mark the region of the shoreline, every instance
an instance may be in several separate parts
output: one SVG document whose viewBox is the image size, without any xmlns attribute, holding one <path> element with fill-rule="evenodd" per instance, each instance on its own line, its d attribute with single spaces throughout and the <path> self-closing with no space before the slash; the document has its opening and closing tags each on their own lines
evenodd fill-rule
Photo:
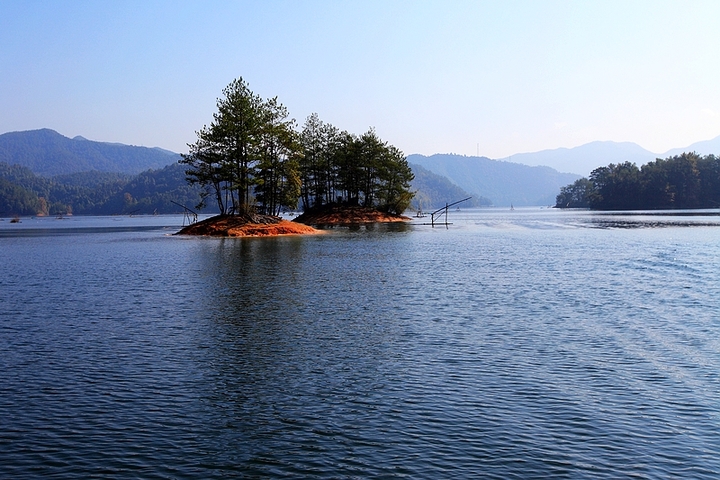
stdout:
<svg viewBox="0 0 720 480">
<path fill-rule="evenodd" d="M 285 220 L 278 217 L 263 215 L 217 215 L 184 227 L 174 235 L 212 236 L 223 237 L 264 237 L 319 234 L 323 232 L 310 226 Z"/>
<path fill-rule="evenodd" d="M 315 210 L 311 210 L 302 214 L 292 221 L 302 223 L 309 225 L 353 225 L 373 223 L 392 223 L 407 222 L 412 219 L 406 216 L 382 212 L 373 208 L 356 206 L 351 207 L 329 206 L 325 206 Z"/>
<path fill-rule="evenodd" d="M 381 212 L 373 209 L 362 207 L 331 207 L 304 213 L 291 221 L 274 216 L 253 214 L 235 215 L 217 215 L 184 227 L 174 235 L 214 236 L 221 237 L 266 237 L 300 235 L 314 235 L 327 233 L 312 226 L 332 225 L 337 226 L 378 223 L 406 222 L 412 220 L 408 217 Z"/>
</svg>

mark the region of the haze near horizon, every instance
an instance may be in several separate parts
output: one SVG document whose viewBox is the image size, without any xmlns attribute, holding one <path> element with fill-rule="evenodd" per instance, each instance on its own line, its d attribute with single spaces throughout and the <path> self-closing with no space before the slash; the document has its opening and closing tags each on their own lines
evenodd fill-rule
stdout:
<svg viewBox="0 0 720 480">
<path fill-rule="evenodd" d="M 66 136 L 187 151 L 186 144 L 195 141 L 195 131 L 211 121 L 216 99 L 231 80 L 242 76 L 256 93 L 266 98 L 277 96 L 301 125 L 313 111 L 324 121 L 358 134 L 374 126 L 379 136 L 409 154 L 453 153 L 503 159 L 521 153 L 578 146 L 595 141 L 633 142 L 656 154 L 720 136 L 720 94 L 714 82 L 720 75 L 720 31 L 715 24 L 720 15 L 720 3 L 709 1 L 574 2 L 372 1 L 355 3 L 322 1 L 217 2 L 167 1 L 107 3 L 10 1 L 0 2 L 0 112 L 0 132 L 51 128 Z"/>
</svg>

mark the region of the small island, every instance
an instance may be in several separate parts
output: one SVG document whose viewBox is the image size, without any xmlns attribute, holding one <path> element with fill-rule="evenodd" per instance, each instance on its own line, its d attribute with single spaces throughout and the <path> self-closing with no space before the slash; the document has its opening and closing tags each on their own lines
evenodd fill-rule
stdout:
<svg viewBox="0 0 720 480">
<path fill-rule="evenodd" d="M 311 225 L 320 226 L 331 226 L 354 225 L 373 223 L 382 223 L 405 222 L 411 220 L 409 217 L 380 211 L 376 209 L 357 206 L 353 207 L 345 206 L 329 205 L 318 209 L 314 209 L 304 213 L 291 221 L 276 216 L 256 214 L 232 215 L 217 215 L 189 225 L 182 228 L 176 235 L 220 236 L 225 237 L 263 237 L 270 236 L 322 234 L 323 230 L 316 229 Z"/>
<path fill-rule="evenodd" d="M 274 98 L 264 100 L 252 92 L 242 78 L 234 81 L 224 89 L 211 124 L 197 132 L 198 140 L 189 146 L 189 153 L 182 156 L 187 182 L 202 187 L 201 202 L 195 208 L 202 209 L 211 198 L 221 214 L 183 228 L 179 235 L 249 236 L 297 235 L 321 233 L 310 225 L 343 225 L 408 221 L 402 214 L 410 205 L 413 195 L 409 188 L 414 176 L 405 156 L 399 149 L 381 140 L 372 129 L 360 136 L 348 133 L 321 121 L 315 113 L 309 116 L 301 129 L 295 129 L 295 119 L 290 119 L 286 108 Z M 296 211 L 299 207 L 304 213 L 291 222 L 280 217 L 281 211 Z"/>
<path fill-rule="evenodd" d="M 309 210 L 298 217 L 293 221 L 310 225 L 354 225 L 372 223 L 384 223 L 405 222 L 411 220 L 409 217 L 395 213 L 385 212 L 372 208 L 357 206 L 325 205 L 321 208 Z"/>
<path fill-rule="evenodd" d="M 310 226 L 286 220 L 279 217 L 266 215 L 226 215 L 214 216 L 187 226 L 180 230 L 177 234 L 182 235 L 216 236 L 231 237 L 259 237 L 289 235 L 298 235 L 317 234 L 322 232 Z"/>
</svg>

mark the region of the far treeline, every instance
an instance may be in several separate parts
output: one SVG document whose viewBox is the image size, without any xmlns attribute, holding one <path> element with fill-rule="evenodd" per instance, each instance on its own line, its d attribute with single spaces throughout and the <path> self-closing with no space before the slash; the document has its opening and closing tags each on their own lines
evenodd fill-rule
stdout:
<svg viewBox="0 0 720 480">
<path fill-rule="evenodd" d="M 277 216 L 283 209 L 294 210 L 299 206 L 305 211 L 327 205 L 366 206 L 393 213 L 401 213 L 409 207 L 413 195 L 410 189 L 413 173 L 401 151 L 378 138 L 373 129 L 359 136 L 341 130 L 320 120 L 316 114 L 311 115 L 299 131 L 283 105 L 275 98 L 264 100 L 250 90 L 246 82 L 240 77 L 224 89 L 212 122 L 197 132 L 197 142 L 188 145 L 190 151 L 179 161 L 187 166 L 186 174 L 189 182 L 203 187 L 202 200 L 197 208 L 203 208 L 209 199 L 216 203 L 221 214 L 240 214 L 252 211 Z"/>
<path fill-rule="evenodd" d="M 183 210 L 177 204 L 195 204 L 199 198 L 199 187 L 187 184 L 182 164 L 172 164 L 158 170 L 148 170 L 136 175 L 113 172 L 88 171 L 54 176 L 49 178 L 37 175 L 26 167 L 0 162 L 0 217 L 14 215 L 100 215 L 178 213 Z"/>
<path fill-rule="evenodd" d="M 658 159 L 639 168 L 634 164 L 629 162 L 613 164 L 593 170 L 588 178 L 580 178 L 572 184 L 562 188 L 556 199 L 556 208 L 588 208 L 602 210 L 675 209 L 710 208 L 720 208 L 720 158 L 713 155 L 701 156 L 695 153 L 685 153 L 665 159 Z"/>
</svg>

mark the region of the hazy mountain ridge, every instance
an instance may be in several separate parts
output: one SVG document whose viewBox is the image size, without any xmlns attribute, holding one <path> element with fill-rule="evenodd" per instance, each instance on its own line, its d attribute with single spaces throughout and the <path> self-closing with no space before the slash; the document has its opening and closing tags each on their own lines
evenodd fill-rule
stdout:
<svg viewBox="0 0 720 480">
<path fill-rule="evenodd" d="M 720 154 L 720 136 L 713 139 L 694 143 L 686 147 L 672 149 L 664 153 L 654 153 L 634 143 L 630 142 L 597 141 L 571 148 L 560 148 L 528 153 L 520 153 L 501 159 L 532 166 L 548 166 L 560 172 L 567 172 L 587 176 L 596 168 L 609 165 L 611 163 L 618 164 L 628 161 L 639 166 L 655 160 L 659 158 L 663 159 L 687 152 L 695 152 L 701 155 Z"/>
<path fill-rule="evenodd" d="M 561 172 L 566 172 L 584 176 L 588 176 L 592 170 L 601 166 L 605 166 L 611 163 L 622 163 L 626 161 L 640 165 L 654 160 L 657 155 L 644 149 L 635 143 L 625 142 L 596 141 L 573 148 L 561 148 L 530 153 L 515 154 L 510 157 L 511 161 L 531 166 L 547 166 Z"/>
<path fill-rule="evenodd" d="M 117 172 L 122 173 L 137 174 L 145 170 L 162 168 L 179 160 L 180 155 L 158 148 L 152 148 L 91 141 L 82 137 L 68 138 L 50 129 L 41 129 L 21 132 L 11 132 L 0 135 L 0 161 L 12 165 L 19 165 L 29 168 L 36 174 L 45 177 L 89 171 Z"/>
<path fill-rule="evenodd" d="M 635 143 L 599 141 L 575 147 L 516 154 L 501 160 L 448 154 L 437 154 L 430 156 L 414 154 L 406 157 L 416 177 L 412 185 L 417 195 L 412 207 L 428 209 L 469 196 L 475 198 L 467 206 L 494 204 L 499 206 L 516 205 L 553 205 L 561 188 L 601 166 L 629 161 L 639 166 L 654 160 L 692 151 L 705 155 L 720 152 L 720 137 L 696 143 L 684 148 L 673 149 L 661 155 L 647 151 Z M 92 141 L 80 136 L 70 139 L 50 129 L 42 129 L 22 132 L 11 132 L 0 135 L 0 162 L 22 166 L 41 178 L 50 178 L 55 186 L 62 185 L 65 190 L 82 187 L 84 192 L 114 184 L 130 185 L 135 176 L 147 171 L 160 169 L 175 164 L 181 158 L 179 154 L 157 147 L 152 148 Z M 6 178 L 4 184 L 6 193 L 12 190 L 27 199 L 29 195 L 47 195 L 50 187 L 37 188 L 40 178 L 31 181 L 32 186 Z M 164 192 L 152 202 L 153 208 L 158 205 L 168 205 L 172 190 L 176 187 L 182 190 L 181 196 L 187 200 L 196 193 L 185 191 L 185 186 L 176 182 L 173 188 L 160 187 Z M 149 195 L 150 191 L 144 187 L 139 191 L 127 192 L 143 209 L 150 208 L 137 195 Z M 112 203 L 115 210 L 119 209 L 122 202 L 116 198 Z M 154 180 L 145 179 L 141 183 L 146 186 L 154 184 Z M 96 201 L 108 202 L 109 198 L 106 193 Z M 172 168 L 177 181 L 180 169 Z"/>
<path fill-rule="evenodd" d="M 472 196 L 473 197 L 462 205 L 465 207 L 471 207 L 488 206 L 493 203 L 487 198 L 481 196 L 470 194 L 444 176 L 436 174 L 425 168 L 416 164 L 409 163 L 415 177 L 411 184 L 412 191 L 416 192 L 411 205 L 412 209 L 426 211 L 442 207 L 447 204 Z"/>
<path fill-rule="evenodd" d="M 577 180 L 580 176 L 575 174 L 561 173 L 549 167 L 541 166 L 528 166 L 517 163 L 495 160 L 484 157 L 472 157 L 450 154 L 438 154 L 427 157 L 415 154 L 408 156 L 408 163 L 417 164 L 439 175 L 447 177 L 457 185 L 471 194 L 489 198 L 496 206 L 554 205 L 556 196 L 562 187 Z"/>
<path fill-rule="evenodd" d="M 29 215 L 38 204 L 38 198 L 45 198 L 58 213 L 69 205 L 75 213 L 126 213 L 140 207 L 140 213 L 152 213 L 156 207 L 160 212 L 175 211 L 168 203 L 173 195 L 178 195 L 177 201 L 192 207 L 199 201 L 189 201 L 198 189 L 187 190 L 183 180 L 183 168 L 176 163 L 181 155 L 158 148 L 134 147 L 116 143 L 95 142 L 78 135 L 71 139 L 49 129 L 21 132 L 12 132 L 0 135 L 0 163 L 23 168 L 23 175 L 9 178 L 10 168 L 0 169 L 0 175 L 11 182 L 4 187 L 9 199 L 14 192 L 24 198 L 22 213 Z M 468 192 L 449 179 L 416 165 L 412 165 L 416 177 L 411 186 L 418 194 L 413 204 L 414 208 L 430 209 L 470 196 L 474 197 L 465 206 L 490 205 L 492 200 L 481 192 Z M 170 188 L 156 178 L 162 174 L 166 177 L 173 171 Z M 7 198 L 1 211 L 19 213 Z M 169 170 L 161 173 L 158 169 Z"/>
<path fill-rule="evenodd" d="M 667 157 L 679 155 L 686 152 L 694 152 L 702 156 L 707 155 L 720 155 L 720 136 L 716 137 L 716 138 L 704 141 L 696 142 L 684 148 L 680 148 L 672 149 L 659 157 L 662 158 L 667 158 Z"/>
</svg>

